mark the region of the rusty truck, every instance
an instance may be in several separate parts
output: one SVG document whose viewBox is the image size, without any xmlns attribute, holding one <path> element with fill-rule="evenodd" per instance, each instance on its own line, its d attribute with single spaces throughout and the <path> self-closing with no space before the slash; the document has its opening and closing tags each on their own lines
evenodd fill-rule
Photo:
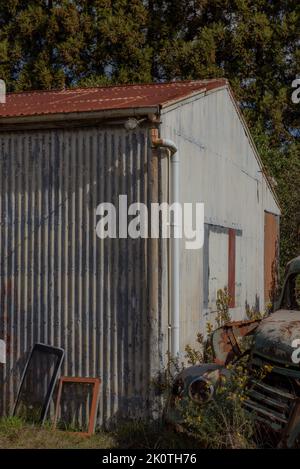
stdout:
<svg viewBox="0 0 300 469">
<path fill-rule="evenodd" d="M 237 362 L 241 357 L 245 358 L 245 351 L 241 347 L 241 339 L 251 335 L 250 347 L 246 352 L 247 357 L 246 361 L 249 372 L 249 378 L 244 405 L 247 410 L 252 413 L 258 425 L 262 425 L 266 432 L 277 435 L 276 445 L 280 447 L 300 447 L 300 256 L 288 262 L 281 294 L 271 313 L 261 319 L 235 322 L 230 322 L 215 330 L 211 338 L 211 345 L 214 357 L 213 363 L 207 363 L 186 368 L 176 376 L 168 402 L 165 415 L 168 422 L 180 427 L 182 418 L 179 407 L 175 407 L 175 402 L 178 396 L 184 396 L 195 401 L 200 405 L 204 405 L 211 400 L 218 385 L 218 376 L 225 372 L 229 363 Z M 255 379 L 256 371 L 262 369 L 266 364 L 271 370 L 262 380 Z"/>
</svg>

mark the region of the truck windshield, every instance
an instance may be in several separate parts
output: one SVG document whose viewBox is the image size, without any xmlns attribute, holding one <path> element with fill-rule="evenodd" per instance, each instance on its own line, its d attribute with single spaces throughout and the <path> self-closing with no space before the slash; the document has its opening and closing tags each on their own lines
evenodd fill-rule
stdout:
<svg viewBox="0 0 300 469">
<path fill-rule="evenodd" d="M 300 274 L 294 274 L 289 277 L 289 278 L 286 284 L 283 300 L 282 305 L 282 309 L 296 310 L 300 311 Z"/>
</svg>

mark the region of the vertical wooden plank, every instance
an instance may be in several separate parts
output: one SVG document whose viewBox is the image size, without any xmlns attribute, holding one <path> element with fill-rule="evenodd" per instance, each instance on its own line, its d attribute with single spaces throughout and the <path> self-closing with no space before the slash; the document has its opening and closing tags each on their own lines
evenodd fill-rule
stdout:
<svg viewBox="0 0 300 469">
<path fill-rule="evenodd" d="M 277 287 L 278 275 L 277 268 L 278 262 L 278 250 L 279 228 L 279 220 L 278 216 L 271 213 L 265 212 L 264 239 L 264 289 L 265 303 L 273 302 L 275 293 Z"/>
</svg>

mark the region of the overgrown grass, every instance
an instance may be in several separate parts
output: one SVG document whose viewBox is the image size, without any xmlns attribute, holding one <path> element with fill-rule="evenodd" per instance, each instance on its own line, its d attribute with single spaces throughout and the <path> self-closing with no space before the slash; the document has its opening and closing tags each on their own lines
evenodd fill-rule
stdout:
<svg viewBox="0 0 300 469">
<path fill-rule="evenodd" d="M 37 449 L 46 448 L 57 448 L 61 449 L 84 448 L 99 449 L 120 448 L 125 449 L 129 448 L 154 449 L 163 449 L 167 448 L 174 449 L 195 448 L 197 443 L 186 436 L 177 433 L 165 427 L 162 423 L 158 422 L 147 423 L 134 421 L 121 424 L 116 431 L 110 432 L 101 431 L 97 432 L 91 437 L 83 437 L 79 435 L 68 432 L 57 430 L 53 431 L 50 424 L 42 427 L 35 425 L 26 423 L 16 417 L 0 418 L 0 448 L 33 448 Z"/>
<path fill-rule="evenodd" d="M 53 431 L 50 425 L 46 425 L 42 427 L 24 422 L 20 419 L 14 417 L 0 418 L 0 448 L 86 448 L 111 448 L 117 445 L 113 435 L 104 432 L 98 433 L 88 438 L 57 430 Z"/>
</svg>

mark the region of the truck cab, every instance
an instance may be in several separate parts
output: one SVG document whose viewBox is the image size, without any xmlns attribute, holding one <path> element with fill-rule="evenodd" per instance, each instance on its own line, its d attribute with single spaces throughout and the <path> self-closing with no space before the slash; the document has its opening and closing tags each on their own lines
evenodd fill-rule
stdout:
<svg viewBox="0 0 300 469">
<path fill-rule="evenodd" d="M 250 366 L 254 369 L 260 368 L 265 365 L 271 365 L 271 370 L 262 382 L 254 383 L 249 392 L 248 408 L 255 411 L 258 420 L 262 421 L 280 434 L 281 445 L 290 447 L 299 445 L 300 427 L 300 344 L 300 256 L 290 262 L 287 267 L 281 296 L 276 306 L 275 311 L 261 321 L 255 330 L 253 340 L 250 357 Z"/>
<path fill-rule="evenodd" d="M 211 337 L 211 346 L 214 356 L 214 361 L 186 368 L 176 376 L 170 398 L 167 405 L 166 416 L 168 422 L 177 426 L 183 424 L 180 409 L 174 407 L 177 396 L 195 400 L 193 396 L 197 396 L 199 405 L 206 405 L 213 397 L 220 376 L 228 371 L 227 364 L 238 362 L 241 358 L 247 356 L 247 367 L 249 371 L 249 381 L 246 388 L 246 397 L 244 405 L 255 417 L 256 422 L 263 427 L 267 436 L 272 435 L 272 441 L 281 447 L 300 447 L 300 256 L 288 263 L 281 296 L 272 313 L 265 317 L 253 320 L 229 322 L 214 331 Z M 240 348 L 243 337 L 251 336 L 250 344 L 246 352 Z M 256 379 L 260 371 L 266 369 L 271 370 L 261 379 Z"/>
</svg>

